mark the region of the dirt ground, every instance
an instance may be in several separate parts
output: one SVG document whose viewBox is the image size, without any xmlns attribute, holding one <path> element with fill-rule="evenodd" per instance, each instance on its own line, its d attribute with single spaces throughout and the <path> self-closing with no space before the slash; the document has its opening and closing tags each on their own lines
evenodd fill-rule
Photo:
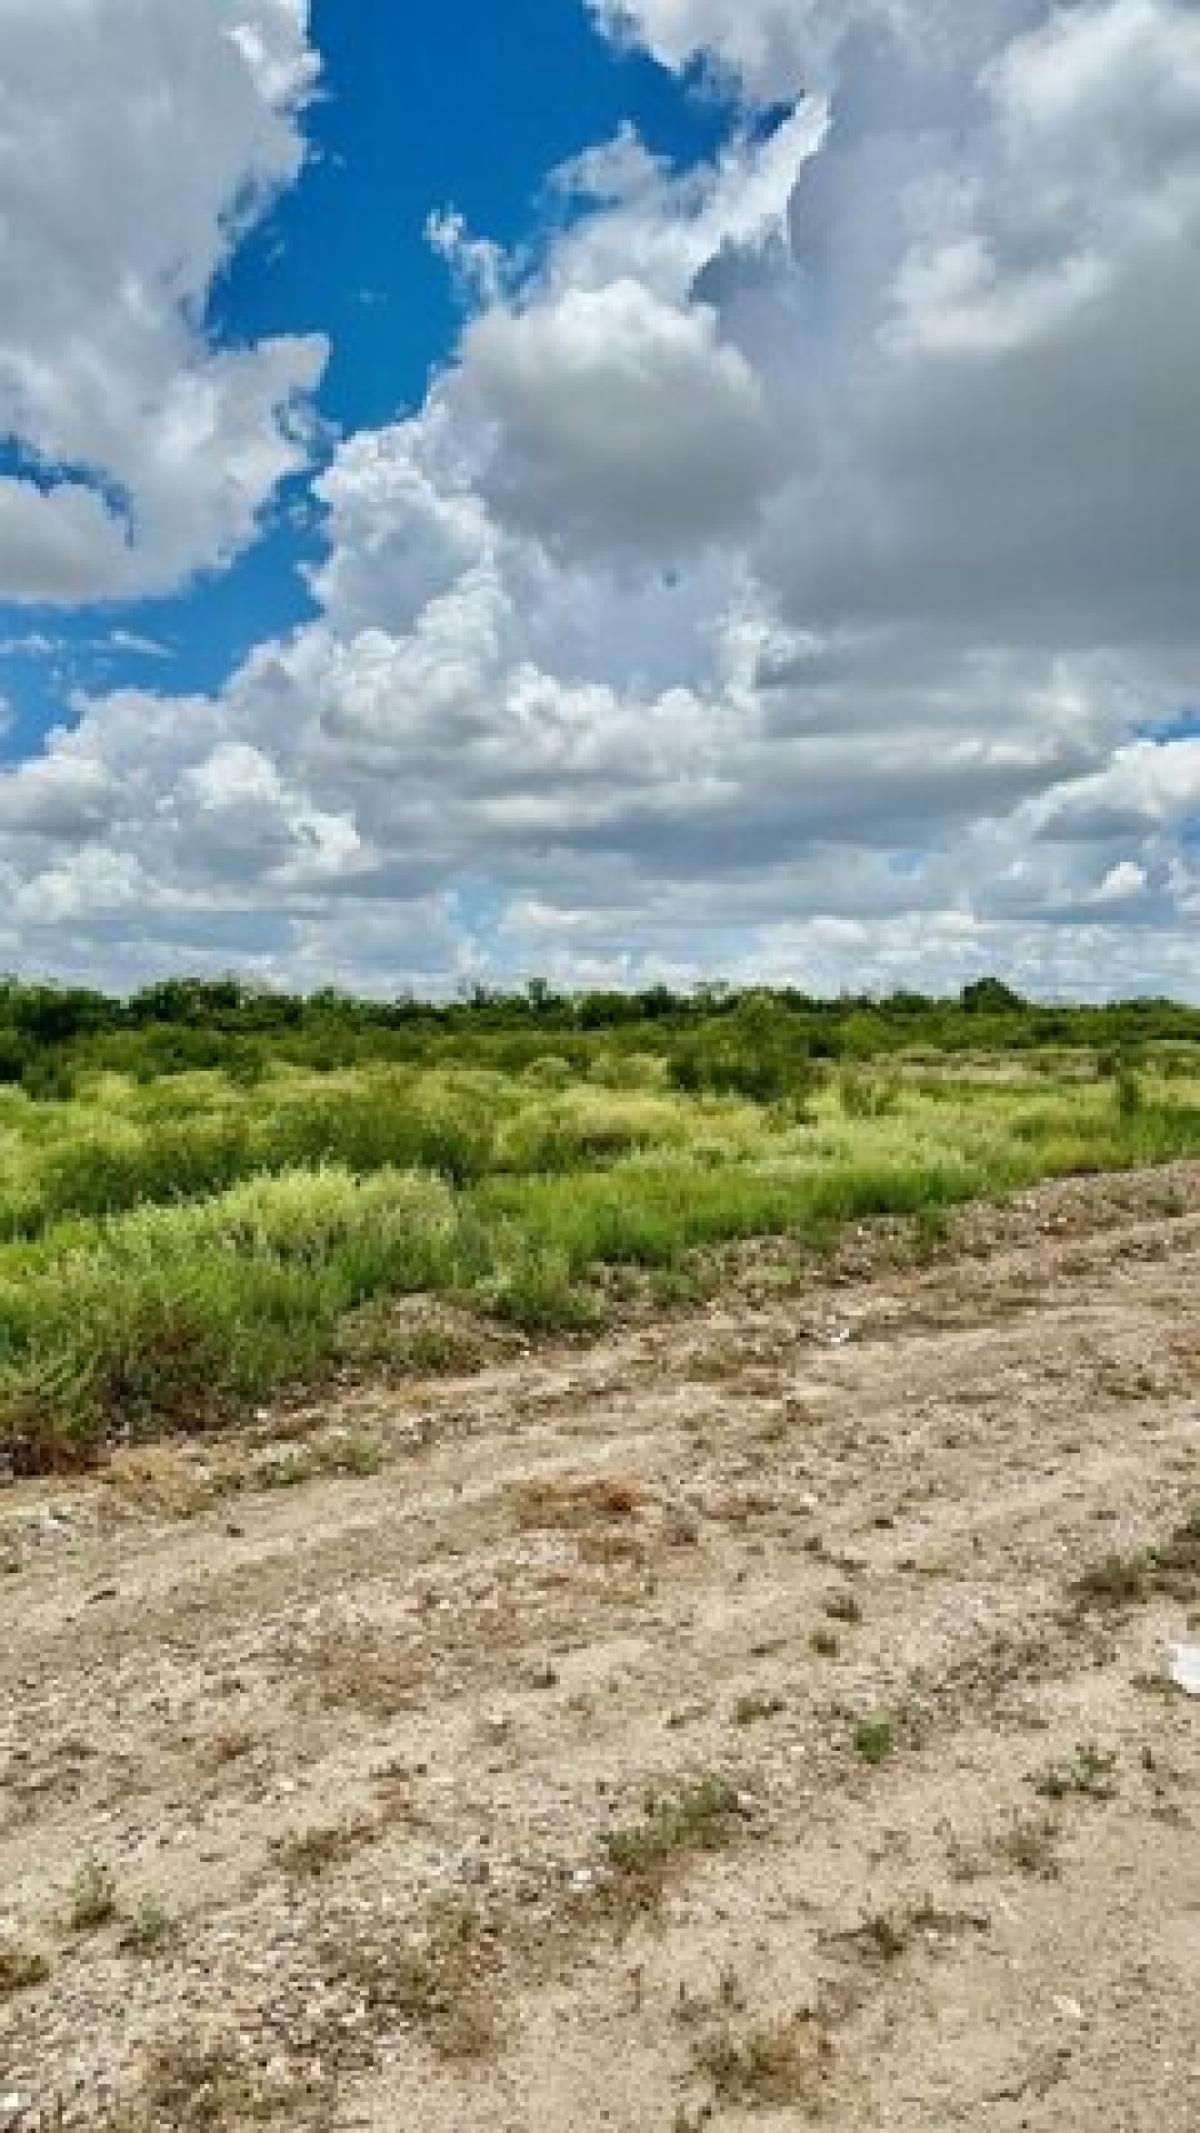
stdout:
<svg viewBox="0 0 1200 2133">
<path fill-rule="evenodd" d="M 338 1406 L 271 1421 L 244 1447 L 193 1445 L 119 1458 L 105 1475 L 0 1492 L 0 2128 L 317 2127 L 332 2133 L 679 2133 L 770 2126 L 920 2133 L 1183 2133 L 1200 2125 L 1200 1706 L 1170 1684 L 1169 1651 L 1200 1618 L 1200 1165 L 1045 1188 L 1004 1209 L 966 1212 L 933 1259 L 907 1262 L 894 1234 L 860 1231 L 823 1276 L 774 1252 L 746 1253 L 717 1301 L 686 1314 L 636 1318 L 594 1346 L 499 1359 L 474 1378 L 347 1391 Z"/>
</svg>

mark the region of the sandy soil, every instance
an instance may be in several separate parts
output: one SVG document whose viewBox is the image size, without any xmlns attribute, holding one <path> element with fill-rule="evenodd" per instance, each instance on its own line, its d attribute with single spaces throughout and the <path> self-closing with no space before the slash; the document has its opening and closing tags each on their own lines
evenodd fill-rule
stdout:
<svg viewBox="0 0 1200 2133">
<path fill-rule="evenodd" d="M 1200 2124 L 1200 1707 L 1169 1684 L 1167 1654 L 1200 1609 L 1200 1475 L 1200 1165 L 1153 1176 L 1048 1187 L 1006 1210 L 967 1213 L 934 1263 L 908 1264 L 864 1230 L 821 1281 L 773 1254 L 747 1254 L 718 1301 L 693 1314 L 633 1323 L 594 1347 L 502 1360 L 471 1380 L 348 1393 L 339 1409 L 265 1425 L 253 1450 L 188 1445 L 118 1462 L 107 1476 L 0 1494 L 0 2128 L 289 2126 L 429 2133 L 680 2133 L 761 2125 L 1002 2133 L 1181 2133 Z"/>
</svg>

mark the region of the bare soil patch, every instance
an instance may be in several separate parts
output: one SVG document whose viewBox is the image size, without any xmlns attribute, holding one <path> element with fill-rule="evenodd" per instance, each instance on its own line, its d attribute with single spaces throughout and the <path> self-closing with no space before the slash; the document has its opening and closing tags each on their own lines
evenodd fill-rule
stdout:
<svg viewBox="0 0 1200 2133">
<path fill-rule="evenodd" d="M 1044 1187 L 1005 1208 L 964 1210 L 920 1262 L 892 1225 L 856 1230 L 824 1272 L 777 1249 L 746 1248 L 703 1308 L 663 1315 L 642 1307 L 594 1346 L 484 1355 L 475 1374 L 347 1385 L 331 1405 L 264 1418 L 243 1441 L 163 1447 L 81 1480 L 14 1484 L 0 1505 L 0 2128 L 139 2133 L 274 2126 L 340 2133 L 679 2133 L 776 2125 L 912 2133 L 1192 2133 L 1200 2094 L 1200 1706 L 1170 1687 L 1168 1647 L 1200 1631 L 1200 1165 Z"/>
</svg>

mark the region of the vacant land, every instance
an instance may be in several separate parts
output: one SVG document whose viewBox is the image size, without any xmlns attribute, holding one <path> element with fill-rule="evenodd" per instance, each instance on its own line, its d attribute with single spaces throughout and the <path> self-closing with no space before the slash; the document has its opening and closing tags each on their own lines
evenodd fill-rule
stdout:
<svg viewBox="0 0 1200 2133">
<path fill-rule="evenodd" d="M 0 1467 L 19 1475 L 77 1470 L 116 1447 L 239 1424 L 270 1396 L 346 1376 L 457 1367 L 501 1336 L 596 1331 L 637 1300 L 680 1303 L 722 1283 L 721 1248 L 741 1239 L 790 1237 L 818 1260 L 848 1223 L 871 1215 L 914 1218 L 917 1245 L 935 1246 L 949 1209 L 1053 1177 L 1162 1162 L 1200 1152 L 1200 1015 L 1168 1007 L 1051 1011 L 981 1004 L 802 1007 L 768 994 L 704 1003 L 510 1001 L 444 1013 L 262 999 L 212 987 L 128 1004 L 0 986 Z"/>
<path fill-rule="evenodd" d="M 1050 1182 L 928 1222 L 851 1223 L 815 1257 L 809 1236 L 735 1248 L 712 1295 L 663 1305 L 648 1291 L 608 1300 L 609 1330 L 522 1353 L 512 1331 L 483 1334 L 472 1372 L 384 1380 L 365 1367 L 232 1433 L 122 1448 L 91 1474 L 16 1480 L 0 1503 L 0 1915 L 0 2124 L 11 2127 L 411 2129 L 429 2133 L 665 2133 L 767 2126 L 1056 2133 L 1186 2133 L 1200 2088 L 1194 2001 L 1200 1950 L 1200 1708 L 1169 1685 L 1168 1652 L 1200 1610 L 1200 1167 L 1183 1162 L 1122 1177 Z M 970 1133 L 932 1092 L 901 1098 L 905 1135 L 949 1116 L 961 1167 L 986 1161 L 988 1123 L 1043 1103 L 993 1077 Z M 828 1091 L 813 1126 L 753 1123 L 796 1149 L 837 1146 L 850 1121 Z M 1118 1115 L 1110 1092 L 1047 1093 L 1065 1134 Z"/>
</svg>

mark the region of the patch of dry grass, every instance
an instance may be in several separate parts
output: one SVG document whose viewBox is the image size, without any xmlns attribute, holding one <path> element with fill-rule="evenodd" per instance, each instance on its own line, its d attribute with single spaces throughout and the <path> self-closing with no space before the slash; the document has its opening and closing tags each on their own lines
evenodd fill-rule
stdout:
<svg viewBox="0 0 1200 2133">
<path fill-rule="evenodd" d="M 413 1708 L 428 1674 L 428 1658 L 411 1639 L 390 1636 L 380 1630 L 325 1635 L 299 1655 L 307 1689 L 328 1709 L 354 1709 L 377 1720 L 389 1720 Z"/>
<path fill-rule="evenodd" d="M 47 1981 L 50 1975 L 49 1961 L 41 1951 L 12 1940 L 0 1941 L 0 2001 L 35 1988 Z"/>
<path fill-rule="evenodd" d="M 511 1492 L 518 1525 L 525 1530 L 576 1530 L 595 1522 L 619 1522 L 633 1519 L 646 1506 L 646 1493 L 640 1482 L 624 1477 L 579 1480 L 566 1478 L 532 1479 L 516 1485 Z"/>
<path fill-rule="evenodd" d="M 1057 1849 L 1061 1836 L 1061 1826 L 1054 1817 L 1046 1815 L 1032 1818 L 1016 1818 L 1011 1826 L 996 1841 L 995 1848 L 1001 1858 L 1031 1878 L 1057 1880 L 1060 1870 Z"/>
<path fill-rule="evenodd" d="M 718 2103 L 755 2111 L 797 2110 L 814 2115 L 821 2109 L 833 2051 L 826 2029 L 813 2015 L 802 2013 L 755 2024 L 720 2023 L 699 2037 L 692 2056 L 696 2070 L 710 2081 Z"/>
<path fill-rule="evenodd" d="M 352 1985 L 376 2019 L 411 2023 L 421 2031 L 439 2056 L 449 2060 L 474 2060 L 492 2056 L 501 2044 L 500 1992 L 503 1967 L 503 1932 L 500 1918 L 467 1901 L 442 1897 L 430 1904 L 423 1917 L 403 1928 L 377 1919 L 368 1926 L 359 1917 L 325 1938 L 321 1951 L 323 1966 L 332 1982 Z"/>
<path fill-rule="evenodd" d="M 281 1869 L 290 1876 L 301 1879 L 316 1879 L 380 1838 L 384 1828 L 378 1819 L 363 1815 L 345 1817 L 337 1823 L 313 1826 L 301 1831 L 290 1832 L 273 1843 L 272 1849 Z"/>
</svg>

